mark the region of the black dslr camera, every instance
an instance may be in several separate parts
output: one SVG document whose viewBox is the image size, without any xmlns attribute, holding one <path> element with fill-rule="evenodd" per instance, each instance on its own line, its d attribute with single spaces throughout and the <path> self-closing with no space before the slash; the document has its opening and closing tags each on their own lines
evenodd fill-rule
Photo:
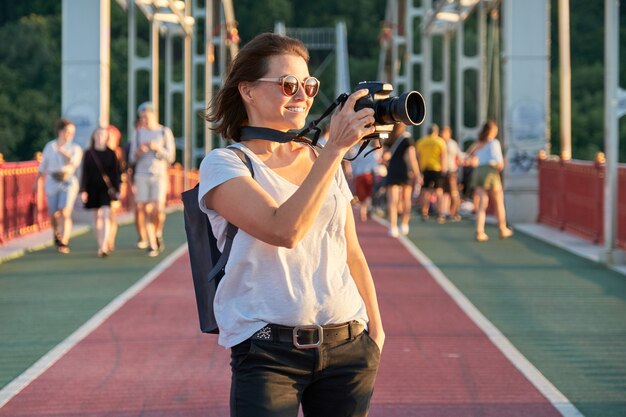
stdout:
<svg viewBox="0 0 626 417">
<path fill-rule="evenodd" d="M 425 103 L 421 94 L 416 91 L 412 91 L 404 93 L 397 97 L 389 97 L 393 87 L 391 84 L 377 81 L 373 82 L 364 81 L 357 84 L 355 90 L 363 89 L 367 89 L 369 94 L 356 101 L 354 110 L 358 111 L 364 108 L 371 108 L 374 110 L 375 124 L 376 132 L 363 138 L 364 139 L 387 139 L 395 123 L 401 122 L 407 125 L 419 125 L 424 121 L 425 115 Z"/>
</svg>

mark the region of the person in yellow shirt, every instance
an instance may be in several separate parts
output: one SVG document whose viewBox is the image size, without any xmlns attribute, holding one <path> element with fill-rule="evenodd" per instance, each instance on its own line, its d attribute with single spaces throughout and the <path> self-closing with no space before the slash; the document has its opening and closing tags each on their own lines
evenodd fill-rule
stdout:
<svg viewBox="0 0 626 417">
<path fill-rule="evenodd" d="M 418 158 L 423 177 L 422 200 L 422 219 L 427 220 L 429 216 L 429 211 L 432 194 L 435 193 L 437 197 L 437 214 L 439 223 L 445 223 L 445 217 L 442 210 L 443 194 L 443 183 L 444 175 L 447 171 L 447 151 L 446 142 L 439 135 L 439 129 L 438 125 L 434 124 L 428 129 L 428 134 L 420 139 L 416 144 Z"/>
</svg>

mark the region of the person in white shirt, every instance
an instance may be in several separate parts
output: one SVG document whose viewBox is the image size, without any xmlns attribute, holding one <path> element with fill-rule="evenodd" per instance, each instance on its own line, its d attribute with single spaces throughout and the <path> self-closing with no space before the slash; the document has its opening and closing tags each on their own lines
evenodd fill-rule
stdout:
<svg viewBox="0 0 626 417">
<path fill-rule="evenodd" d="M 441 137 L 446 143 L 448 161 L 447 166 L 448 170 L 444 175 L 443 193 L 444 192 L 443 210 L 451 221 L 456 222 L 460 221 L 461 217 L 458 212 L 460 201 L 460 196 L 458 188 L 458 167 L 462 157 L 460 149 L 456 141 L 452 137 L 450 126 L 444 126 L 441 130 Z"/>
<path fill-rule="evenodd" d="M 357 238 L 354 216 L 351 207 L 352 194 L 341 168 L 342 157 L 361 139 L 375 131 L 373 109 L 354 110 L 355 101 L 368 93 L 364 90 L 354 92 L 332 117 L 327 143 L 320 151 L 302 142 L 274 140 L 288 131 L 303 128 L 320 83 L 308 73 L 308 52 L 300 40 L 266 32 L 257 36 L 240 50 L 222 87 L 214 99 L 207 118 L 221 135 L 237 142 L 234 146 L 250 158 L 255 178 L 233 149 L 215 149 L 206 156 L 200 168 L 199 205 L 208 216 L 220 250 L 224 245 L 227 222 L 238 227 L 226 267 L 215 296 L 214 309 L 219 329 L 219 344 L 231 349 L 231 415 L 243 417 L 297 416 L 301 405 L 306 416 L 366 416 L 385 336 L 383 329 L 372 276 Z"/>
<path fill-rule="evenodd" d="M 42 153 L 42 160 L 38 170 L 38 175 L 34 185 L 36 189 L 40 177 L 45 175 L 44 187 L 51 221 L 54 243 L 59 253 L 65 254 L 70 253 L 69 241 L 72 227 L 72 216 L 73 207 L 79 191 L 79 182 L 76 176 L 76 171 L 82 160 L 83 152 L 80 146 L 72 142 L 75 134 L 75 126 L 69 119 L 59 119 L 56 124 L 57 138 L 47 143 Z"/>
<path fill-rule="evenodd" d="M 175 144 L 173 134 L 170 128 L 160 125 L 157 121 L 153 105 L 149 102 L 145 102 L 137 108 L 141 127 L 136 130 L 135 136 L 131 141 L 129 156 L 130 161 L 134 166 L 135 199 L 138 211 L 142 217 L 145 230 L 139 235 L 148 237 L 148 255 L 152 257 L 157 256 L 163 249 L 163 228 L 166 217 L 165 209 L 168 181 L 168 168 L 175 159 Z M 145 242 L 138 242 L 139 247 L 145 247 Z"/>
<path fill-rule="evenodd" d="M 486 212 L 489 201 L 489 191 L 493 194 L 499 231 L 501 240 L 513 236 L 513 231 L 507 227 L 504 200 L 504 196 L 500 174 L 504 167 L 504 161 L 500 144 L 497 139 L 498 127 L 494 122 L 489 121 L 483 125 L 477 141 L 468 151 L 474 167 L 471 182 L 478 201 L 476 209 L 476 240 L 480 242 L 488 241 L 489 237 L 485 232 L 485 224 Z"/>
</svg>

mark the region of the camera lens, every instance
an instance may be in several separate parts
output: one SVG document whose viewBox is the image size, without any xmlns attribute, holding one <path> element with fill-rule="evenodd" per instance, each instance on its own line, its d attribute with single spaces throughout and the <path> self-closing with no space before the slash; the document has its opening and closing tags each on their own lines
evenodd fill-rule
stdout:
<svg viewBox="0 0 626 417">
<path fill-rule="evenodd" d="M 375 114 L 376 120 L 386 124 L 392 124 L 397 122 L 401 122 L 407 125 L 418 125 L 423 122 L 425 115 L 425 103 L 421 94 L 416 91 L 410 91 L 399 96 L 381 100 L 376 103 Z"/>
</svg>

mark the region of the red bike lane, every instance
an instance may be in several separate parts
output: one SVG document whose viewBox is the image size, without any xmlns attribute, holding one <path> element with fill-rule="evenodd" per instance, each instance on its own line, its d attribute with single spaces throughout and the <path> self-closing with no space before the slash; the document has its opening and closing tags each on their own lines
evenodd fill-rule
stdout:
<svg viewBox="0 0 626 417">
<path fill-rule="evenodd" d="M 0 417 L 50 416 L 149 416 L 229 416 L 228 403 L 230 379 L 229 352 L 217 345 L 215 336 L 200 334 L 197 324 L 197 315 L 187 256 L 185 252 L 153 281 L 14 397 L 0 409 Z M 419 416 L 438 417 L 480 416 L 485 417 L 555 417 L 561 415 L 553 406 L 502 353 L 398 240 L 388 237 L 385 228 L 372 221 L 358 225 L 359 236 L 375 279 L 387 336 L 370 413 L 373 417 Z"/>
</svg>

